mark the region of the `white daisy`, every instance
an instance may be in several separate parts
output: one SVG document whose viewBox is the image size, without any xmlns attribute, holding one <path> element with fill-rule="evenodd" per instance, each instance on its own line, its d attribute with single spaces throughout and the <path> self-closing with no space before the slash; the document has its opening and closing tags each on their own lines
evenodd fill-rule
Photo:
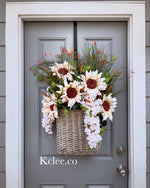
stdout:
<svg viewBox="0 0 150 188">
<path fill-rule="evenodd" d="M 68 62 L 65 61 L 61 64 L 55 63 L 55 66 L 50 67 L 54 75 L 57 75 L 58 77 L 63 79 L 66 78 L 70 81 L 72 81 L 73 80 L 72 75 L 73 74 L 75 74 L 71 71 L 72 67 Z"/>
<path fill-rule="evenodd" d="M 97 70 L 95 71 L 88 71 L 90 72 L 86 71 L 85 77 L 83 74 L 81 77 L 83 81 L 83 84 L 85 88 L 85 91 L 90 95 L 94 95 L 96 97 L 97 95 L 101 95 L 101 92 L 99 91 L 102 91 L 106 89 L 107 85 L 104 81 L 105 79 L 106 78 L 101 78 L 102 74 L 101 72 L 99 75 Z"/>
<path fill-rule="evenodd" d="M 63 95 L 61 96 L 63 103 L 66 102 L 68 103 L 68 107 L 72 108 L 71 107 L 77 102 L 80 102 L 81 101 L 81 97 L 82 93 L 79 91 L 83 88 L 82 87 L 79 82 L 76 81 L 72 82 L 71 81 L 68 85 L 68 83 L 65 79 L 64 83 L 64 87 L 63 88 L 61 87 L 59 88 L 63 91 L 62 92 Z"/>
<path fill-rule="evenodd" d="M 112 121 L 113 118 L 112 113 L 113 112 L 114 112 L 116 107 L 117 101 L 118 100 L 114 97 L 115 98 L 112 98 L 112 94 L 107 95 L 109 96 L 104 95 L 102 100 L 101 103 L 101 111 L 103 116 L 103 120 L 106 120 L 108 118 Z"/>
</svg>

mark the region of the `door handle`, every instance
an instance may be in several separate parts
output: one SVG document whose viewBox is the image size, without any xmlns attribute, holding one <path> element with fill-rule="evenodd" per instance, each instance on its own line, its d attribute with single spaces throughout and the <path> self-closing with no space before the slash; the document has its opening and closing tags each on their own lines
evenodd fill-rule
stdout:
<svg viewBox="0 0 150 188">
<path fill-rule="evenodd" d="M 123 165 L 119 165 L 117 168 L 118 173 L 122 176 L 124 177 L 126 175 L 126 171 L 124 166 Z"/>
</svg>

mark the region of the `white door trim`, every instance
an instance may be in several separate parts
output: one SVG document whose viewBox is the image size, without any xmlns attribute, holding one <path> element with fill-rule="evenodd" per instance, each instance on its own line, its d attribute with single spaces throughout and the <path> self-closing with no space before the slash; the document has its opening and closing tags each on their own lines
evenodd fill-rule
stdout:
<svg viewBox="0 0 150 188">
<path fill-rule="evenodd" d="M 126 20 L 128 23 L 128 66 L 129 70 L 133 69 L 135 73 L 129 78 L 128 90 L 129 100 L 128 105 L 129 107 L 128 112 L 129 119 L 128 136 L 128 143 L 129 175 L 129 188 L 146 188 L 146 134 L 145 111 L 146 113 L 145 104 L 145 6 L 144 1 L 129 2 L 111 1 L 92 1 L 84 2 L 23 2 L 11 3 L 13 2 L 6 3 L 6 187 L 9 188 L 15 187 L 16 188 L 24 188 L 24 61 L 23 38 L 23 21 L 26 20 L 54 20 L 105 20 L 114 21 Z"/>
</svg>

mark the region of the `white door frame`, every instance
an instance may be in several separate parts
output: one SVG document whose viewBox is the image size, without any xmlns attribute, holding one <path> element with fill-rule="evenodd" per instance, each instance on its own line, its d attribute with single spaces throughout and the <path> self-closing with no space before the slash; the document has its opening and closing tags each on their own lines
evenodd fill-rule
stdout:
<svg viewBox="0 0 150 188">
<path fill-rule="evenodd" d="M 145 107 L 145 6 L 144 1 L 129 2 L 111 1 L 92 1 L 84 2 L 79 2 L 19 2 L 11 3 L 13 2 L 6 3 L 6 188 L 24 188 L 24 59 L 23 36 L 23 20 L 33 21 L 32 20 L 38 21 L 47 20 L 51 21 L 72 20 L 86 20 L 90 21 L 93 20 L 99 21 L 104 20 L 115 21 L 126 20 L 128 24 L 128 70 L 133 69 L 135 73 L 128 80 L 128 94 L 129 98 L 128 105 L 128 118 L 129 116 L 128 125 L 129 123 L 128 132 L 128 150 L 129 170 L 128 174 L 129 178 L 129 188 L 146 188 L 146 136 Z"/>
</svg>

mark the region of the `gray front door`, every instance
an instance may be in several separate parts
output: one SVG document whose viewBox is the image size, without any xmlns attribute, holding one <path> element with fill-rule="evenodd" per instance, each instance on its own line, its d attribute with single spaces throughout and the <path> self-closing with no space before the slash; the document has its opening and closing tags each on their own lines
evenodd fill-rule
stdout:
<svg viewBox="0 0 150 188">
<path fill-rule="evenodd" d="M 68 156 L 58 155 L 56 151 L 56 142 L 55 133 L 51 136 L 47 135 L 41 127 L 41 101 L 42 97 L 39 90 L 46 86 L 38 83 L 29 68 L 36 63 L 36 59 L 43 59 L 45 51 L 48 55 L 50 52 L 54 54 L 59 54 L 58 50 L 60 46 L 65 46 L 69 49 L 76 47 L 80 53 L 82 47 L 84 46 L 89 47 L 95 40 L 98 46 L 108 52 L 108 58 L 112 55 L 118 56 L 115 66 L 126 69 L 126 22 L 77 22 L 75 25 L 74 22 L 27 22 L 25 25 L 25 188 L 127 188 L 127 174 L 123 178 L 116 170 L 120 164 L 124 165 L 127 171 L 128 166 L 127 161 L 127 81 L 125 75 L 120 79 L 116 85 L 115 89 L 116 91 L 121 90 L 120 94 L 117 96 L 118 100 L 118 106 L 116 111 L 114 114 L 114 118 L 113 123 L 108 123 L 109 131 L 105 132 L 102 143 L 102 150 L 100 154 L 93 156 Z M 77 165 L 41 165 L 40 160 L 42 156 L 46 156 L 46 159 L 63 159 L 66 161 L 69 159 L 73 160 L 74 159 L 78 161 Z M 120 145 L 125 148 L 125 152 L 122 156 L 117 153 L 117 149 Z M 48 59 L 52 58 L 49 54 Z"/>
</svg>

